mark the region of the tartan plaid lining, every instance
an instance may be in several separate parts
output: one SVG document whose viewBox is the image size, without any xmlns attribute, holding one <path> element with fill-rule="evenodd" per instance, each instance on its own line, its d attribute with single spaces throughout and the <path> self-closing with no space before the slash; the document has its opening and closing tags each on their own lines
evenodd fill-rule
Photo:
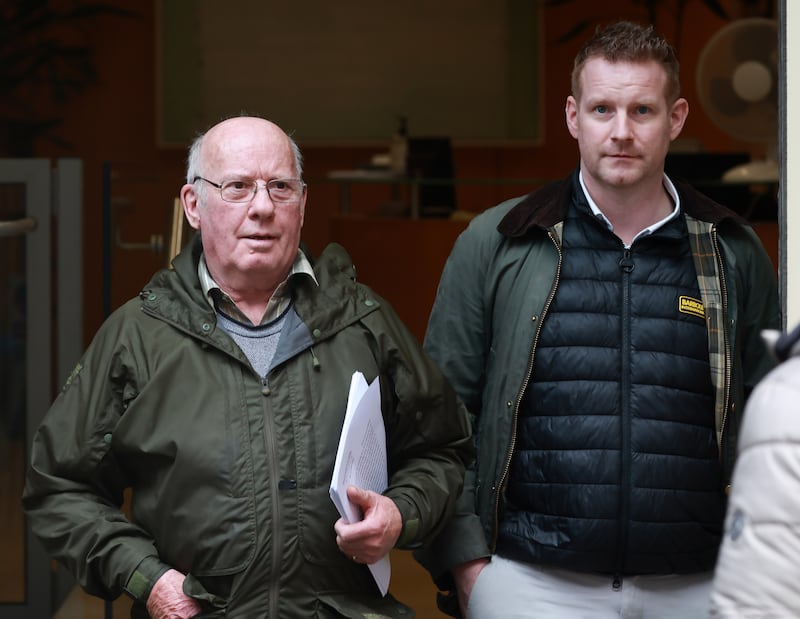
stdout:
<svg viewBox="0 0 800 619">
<path fill-rule="evenodd" d="M 728 377 L 730 373 L 727 334 L 725 321 L 726 311 L 724 294 L 725 282 L 718 255 L 716 239 L 716 229 L 713 223 L 701 221 L 685 214 L 701 297 L 705 308 L 708 335 L 709 361 L 712 382 L 715 392 L 715 420 L 718 446 L 721 446 L 727 406 L 727 391 L 729 383 Z"/>
</svg>

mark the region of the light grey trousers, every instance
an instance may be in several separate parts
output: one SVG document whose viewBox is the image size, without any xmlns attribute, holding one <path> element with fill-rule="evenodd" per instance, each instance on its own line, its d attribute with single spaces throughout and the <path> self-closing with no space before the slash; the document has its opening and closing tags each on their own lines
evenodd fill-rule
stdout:
<svg viewBox="0 0 800 619">
<path fill-rule="evenodd" d="M 527 564 L 494 556 L 489 564 L 481 571 L 473 589 L 467 608 L 467 619 L 501 619 L 532 618 L 561 619 L 608 619 L 613 618 L 636 619 L 699 619 L 708 617 L 712 572 L 687 575 L 630 576 L 623 578 L 620 589 L 613 589 L 611 576 L 588 574 Z"/>
</svg>

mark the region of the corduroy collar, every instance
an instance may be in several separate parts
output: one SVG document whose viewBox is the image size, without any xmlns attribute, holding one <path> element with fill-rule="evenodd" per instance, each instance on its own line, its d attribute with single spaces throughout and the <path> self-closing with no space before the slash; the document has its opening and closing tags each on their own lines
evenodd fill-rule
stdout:
<svg viewBox="0 0 800 619">
<path fill-rule="evenodd" d="M 503 235 L 514 238 L 524 236 L 533 228 L 549 228 L 564 220 L 571 198 L 580 190 L 577 167 L 569 177 L 548 184 L 529 194 L 510 210 L 497 226 L 497 230 Z M 749 225 L 746 219 L 729 209 L 719 204 L 696 190 L 690 184 L 672 179 L 680 196 L 682 211 L 698 219 L 719 225 L 725 219 L 732 219 L 743 225 Z"/>
</svg>

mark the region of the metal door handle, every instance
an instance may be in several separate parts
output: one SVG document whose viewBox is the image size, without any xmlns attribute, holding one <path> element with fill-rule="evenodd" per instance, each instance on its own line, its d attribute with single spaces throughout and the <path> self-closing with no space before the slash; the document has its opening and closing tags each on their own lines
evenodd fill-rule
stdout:
<svg viewBox="0 0 800 619">
<path fill-rule="evenodd" d="M 32 232 L 37 226 L 37 220 L 31 217 L 10 221 L 0 221 L 0 237 L 8 237 L 21 235 Z"/>
</svg>

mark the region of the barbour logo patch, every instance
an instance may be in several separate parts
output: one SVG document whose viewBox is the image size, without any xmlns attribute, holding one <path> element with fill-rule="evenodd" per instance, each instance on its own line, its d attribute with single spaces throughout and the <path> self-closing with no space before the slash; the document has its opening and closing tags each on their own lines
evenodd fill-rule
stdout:
<svg viewBox="0 0 800 619">
<path fill-rule="evenodd" d="M 700 318 L 705 318 L 704 306 L 701 300 L 686 296 L 679 296 L 679 312 L 699 317 Z"/>
<path fill-rule="evenodd" d="M 78 376 L 83 368 L 82 363 L 78 362 L 73 369 L 71 373 L 62 387 L 61 391 L 63 392 L 67 390 L 73 382 Z"/>
</svg>

